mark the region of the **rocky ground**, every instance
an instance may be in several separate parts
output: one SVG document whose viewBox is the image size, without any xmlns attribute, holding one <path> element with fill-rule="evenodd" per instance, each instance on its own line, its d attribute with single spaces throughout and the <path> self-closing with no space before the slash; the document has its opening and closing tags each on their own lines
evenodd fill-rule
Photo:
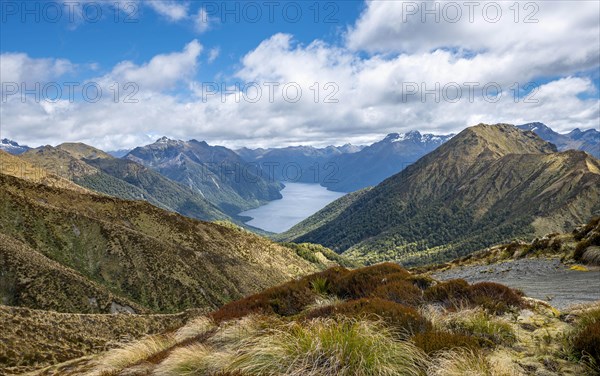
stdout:
<svg viewBox="0 0 600 376">
<path fill-rule="evenodd" d="M 572 305 L 600 300 L 600 269 L 588 267 L 577 269 L 563 264 L 557 259 L 521 259 L 488 265 L 472 265 L 460 266 L 443 271 L 434 273 L 432 277 L 442 280 L 461 278 L 471 283 L 485 281 L 498 282 L 523 291 L 527 296 L 542 300 L 548 301 L 555 307 L 562 310 Z"/>
</svg>

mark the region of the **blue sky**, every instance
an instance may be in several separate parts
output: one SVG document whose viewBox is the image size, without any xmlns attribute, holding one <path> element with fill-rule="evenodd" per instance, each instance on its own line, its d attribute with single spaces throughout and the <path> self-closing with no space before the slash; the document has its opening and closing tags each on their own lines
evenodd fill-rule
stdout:
<svg viewBox="0 0 600 376">
<path fill-rule="evenodd" d="M 518 2 L 477 2 L 473 9 L 464 4 L 433 1 L 196 1 L 138 0 L 18 1 L 0 0 L 0 58 L 1 78 L 0 136 L 33 145 L 80 141 L 107 149 L 127 148 L 147 143 L 159 135 L 185 139 L 195 138 L 232 147 L 247 146 L 319 145 L 374 142 L 388 133 L 417 129 L 425 132 L 450 133 L 478 123 L 542 121 L 560 132 L 578 128 L 599 128 L 600 26 L 600 3 L 592 1 Z M 96 101 L 87 100 L 80 87 L 87 84 L 103 91 Z M 66 83 L 77 83 L 73 100 L 66 94 Z M 51 96 L 55 87 L 61 88 L 61 95 Z"/>
<path fill-rule="evenodd" d="M 34 2 L 27 4 L 2 0 L 5 14 L 2 20 L 1 52 L 27 52 L 30 57 L 41 58 L 52 56 L 67 58 L 85 69 L 86 65 L 96 64 L 99 70 L 110 69 L 121 60 L 129 60 L 140 64 L 158 54 L 178 50 L 192 39 L 199 38 L 206 50 L 217 49 L 220 55 L 210 63 L 205 58 L 196 78 L 202 80 L 211 79 L 219 75 L 231 75 L 239 63 L 240 58 L 264 40 L 277 33 L 291 33 L 299 43 L 308 43 L 318 38 L 331 43 L 339 43 L 345 30 L 357 18 L 364 6 L 362 1 L 319 2 L 311 1 L 264 1 L 243 3 L 236 1 L 202 1 L 178 2 L 185 4 L 190 14 L 196 14 L 201 9 L 207 9 L 210 26 L 208 30 L 201 32 L 195 29 L 192 21 L 174 21 L 150 7 L 147 0 L 141 3 L 125 1 L 117 8 L 108 0 L 109 5 L 94 1 L 84 11 L 74 8 L 76 1 L 70 5 L 52 1 Z M 78 12 L 85 12 L 86 16 L 80 16 Z M 59 5 L 62 13 L 56 13 Z M 71 17 L 80 21 L 71 22 Z M 101 16 L 96 12 L 101 8 Z"/>
</svg>

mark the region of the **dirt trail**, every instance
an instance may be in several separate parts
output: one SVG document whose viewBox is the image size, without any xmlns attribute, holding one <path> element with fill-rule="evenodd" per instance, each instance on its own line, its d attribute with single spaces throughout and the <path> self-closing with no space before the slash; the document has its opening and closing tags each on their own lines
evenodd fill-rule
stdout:
<svg viewBox="0 0 600 376">
<path fill-rule="evenodd" d="M 489 265 L 483 265 L 463 266 L 438 273 L 434 273 L 433 277 L 442 280 L 457 278 L 463 278 L 471 283 L 485 281 L 502 283 L 514 288 L 522 289 L 527 296 L 548 301 L 555 307 L 562 310 L 572 305 L 600 300 L 600 270 L 582 271 L 571 270 L 558 260 L 546 259 L 520 259 L 522 260 L 511 261 Z"/>
</svg>

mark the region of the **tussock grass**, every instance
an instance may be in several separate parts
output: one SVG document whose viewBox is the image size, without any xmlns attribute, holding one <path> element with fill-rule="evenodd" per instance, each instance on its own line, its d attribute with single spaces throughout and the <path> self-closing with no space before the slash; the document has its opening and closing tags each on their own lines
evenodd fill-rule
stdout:
<svg viewBox="0 0 600 376">
<path fill-rule="evenodd" d="M 460 349 L 448 351 L 439 354 L 432 364 L 427 373 L 429 376 L 478 376 L 482 375 L 489 376 L 518 376 L 525 375 L 518 368 L 507 362 L 503 361 L 492 361 L 486 357 L 484 353 L 477 351 Z"/>
<path fill-rule="evenodd" d="M 489 314 L 479 307 L 474 309 L 464 309 L 457 312 L 450 313 L 445 316 L 438 319 L 438 327 L 448 330 L 454 333 L 478 337 L 482 343 L 492 346 L 495 345 L 508 345 L 513 344 L 516 340 L 516 336 L 513 327 L 508 323 Z"/>
<path fill-rule="evenodd" d="M 175 349 L 154 371 L 153 375 L 160 376 L 184 376 L 213 375 L 218 374 L 222 365 L 228 359 L 230 355 L 226 353 L 216 352 L 212 349 L 202 344 L 195 344 Z"/>
<path fill-rule="evenodd" d="M 594 246 L 592 247 L 588 247 L 584 252 L 581 258 L 581 261 L 587 264 L 592 265 L 600 265 L 600 247 L 598 246 Z"/>
<path fill-rule="evenodd" d="M 424 353 L 409 342 L 395 341 L 393 334 L 382 324 L 370 321 L 318 319 L 301 324 L 295 322 L 272 329 L 260 336 L 248 338 L 239 342 L 238 346 L 239 350 L 235 355 L 229 369 L 255 375 L 323 376 L 351 376 L 421 375 L 426 362 Z"/>
<path fill-rule="evenodd" d="M 205 316 L 200 316 L 190 321 L 185 325 L 179 329 L 175 333 L 175 340 L 179 343 L 199 336 L 208 332 L 216 327 L 216 325 L 213 320 Z"/>
<path fill-rule="evenodd" d="M 168 335 L 159 335 L 149 336 L 142 339 L 122 346 L 122 347 L 111 350 L 97 361 L 99 368 L 108 373 L 115 372 L 144 361 L 161 352 L 175 345 L 176 341 L 175 336 L 166 334 Z"/>
</svg>

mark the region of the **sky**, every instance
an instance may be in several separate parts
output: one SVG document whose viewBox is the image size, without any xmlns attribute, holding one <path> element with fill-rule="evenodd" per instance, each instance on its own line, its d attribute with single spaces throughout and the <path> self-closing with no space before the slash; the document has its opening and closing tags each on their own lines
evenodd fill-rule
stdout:
<svg viewBox="0 0 600 376">
<path fill-rule="evenodd" d="M 163 136 L 179 139 L 195 139 L 232 147 L 273 147 L 293 145 L 366 144 L 382 139 L 387 133 L 413 131 L 442 134 L 455 133 L 476 123 L 522 123 L 540 121 L 560 132 L 600 127 L 600 1 L 456 1 L 198 1 L 126 0 L 16 1 L 0 0 L 0 136 L 33 146 L 79 141 L 110 151 L 148 144 Z"/>
</svg>

